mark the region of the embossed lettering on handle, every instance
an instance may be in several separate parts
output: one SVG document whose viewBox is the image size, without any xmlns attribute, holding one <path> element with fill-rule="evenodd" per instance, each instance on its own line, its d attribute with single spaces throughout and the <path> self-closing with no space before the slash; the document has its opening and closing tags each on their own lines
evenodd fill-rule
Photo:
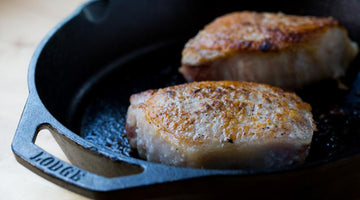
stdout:
<svg viewBox="0 0 360 200">
<path fill-rule="evenodd" d="M 41 152 L 29 158 L 32 160 L 36 163 L 38 163 L 42 166 L 45 167 L 51 171 L 56 172 L 61 176 L 68 178 L 69 178 L 74 181 L 78 181 L 87 174 L 83 171 L 79 169 L 66 164 L 58 159 L 52 156 L 44 155 L 44 154 L 43 150 Z"/>
</svg>

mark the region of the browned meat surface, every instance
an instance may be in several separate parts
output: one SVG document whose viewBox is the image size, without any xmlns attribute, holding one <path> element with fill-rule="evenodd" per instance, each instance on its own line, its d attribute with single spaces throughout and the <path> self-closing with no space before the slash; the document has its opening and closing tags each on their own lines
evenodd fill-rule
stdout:
<svg viewBox="0 0 360 200">
<path fill-rule="evenodd" d="M 349 39 L 345 28 L 332 18 L 309 17 L 267 13 L 259 13 L 246 11 L 228 14 L 218 18 L 208 25 L 186 44 L 182 54 L 182 65 L 180 71 L 188 81 L 213 80 L 231 80 L 260 82 L 287 88 L 298 88 L 310 83 L 329 78 L 338 78 L 344 74 L 349 64 L 354 58 L 358 51 L 357 45 Z"/>
<path fill-rule="evenodd" d="M 127 136 L 132 148 L 137 149 L 141 157 L 149 161 L 178 166 L 201 168 L 273 168 L 290 165 L 305 161 L 315 126 L 313 122 L 310 105 L 302 101 L 296 94 L 283 91 L 282 89 L 264 84 L 232 81 L 210 81 L 208 82 L 196 82 L 169 87 L 157 90 L 150 90 L 132 95 L 130 99 L 131 104 L 128 110 L 126 125 Z"/>
</svg>

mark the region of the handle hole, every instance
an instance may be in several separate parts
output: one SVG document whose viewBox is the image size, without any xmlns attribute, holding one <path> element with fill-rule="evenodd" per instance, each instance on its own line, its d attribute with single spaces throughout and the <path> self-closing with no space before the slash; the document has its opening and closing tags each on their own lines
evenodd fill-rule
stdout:
<svg viewBox="0 0 360 200">
<path fill-rule="evenodd" d="M 69 164 L 71 164 L 70 162 L 62 150 L 57 143 L 49 130 L 43 127 L 41 129 L 40 127 L 34 139 L 34 143 L 41 148 L 50 154 L 65 162 Z"/>
<path fill-rule="evenodd" d="M 42 124 L 37 128 L 37 132 L 33 140 L 34 144 L 41 148 L 45 151 L 63 161 L 95 174 L 110 178 L 115 177 L 138 174 L 142 173 L 145 170 L 142 166 L 125 162 L 120 160 L 113 160 L 97 153 L 92 150 L 84 148 L 73 141 L 58 133 L 58 131 L 49 124 Z"/>
</svg>

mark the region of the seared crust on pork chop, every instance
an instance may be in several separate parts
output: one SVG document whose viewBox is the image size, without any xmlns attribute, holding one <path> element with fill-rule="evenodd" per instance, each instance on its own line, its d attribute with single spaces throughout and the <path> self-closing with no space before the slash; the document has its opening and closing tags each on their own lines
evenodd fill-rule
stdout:
<svg viewBox="0 0 360 200">
<path fill-rule="evenodd" d="M 182 65 L 180 71 L 188 81 L 213 80 L 232 80 L 261 82 L 282 87 L 295 88 L 326 78 L 337 78 L 344 75 L 350 61 L 354 59 L 358 51 L 357 45 L 348 38 L 346 29 L 331 17 L 326 18 L 268 13 L 261 13 L 246 11 L 231 13 L 218 18 L 208 25 L 186 44 L 182 54 Z"/>
<path fill-rule="evenodd" d="M 137 149 L 140 156 L 149 161 L 178 166 L 202 168 L 261 168 L 280 167 L 305 161 L 315 127 L 312 117 L 310 105 L 302 101 L 296 94 L 287 92 L 279 88 L 263 84 L 243 82 L 221 81 L 210 81 L 208 82 L 196 82 L 169 87 L 157 90 L 150 90 L 137 94 L 132 95 L 130 99 L 131 104 L 128 110 L 126 126 L 127 136 L 132 148 Z"/>
</svg>

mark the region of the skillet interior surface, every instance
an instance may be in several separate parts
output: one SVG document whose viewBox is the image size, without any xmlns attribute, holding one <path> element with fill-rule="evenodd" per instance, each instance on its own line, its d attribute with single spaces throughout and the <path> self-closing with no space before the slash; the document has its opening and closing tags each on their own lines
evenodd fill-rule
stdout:
<svg viewBox="0 0 360 200">
<path fill-rule="evenodd" d="M 91 80 L 92 85 L 73 115 L 72 124 L 75 129 L 87 140 L 128 156 L 132 156 L 137 157 L 136 152 L 131 151 L 125 135 L 125 128 L 126 112 L 129 105 L 129 98 L 131 94 L 151 89 L 161 88 L 172 85 L 186 83 L 182 76 L 178 71 L 181 50 L 183 46 L 183 42 L 165 42 L 142 49 L 141 49 L 121 58 L 104 69 L 104 73 L 100 73 Z M 309 156 L 307 160 L 307 164 L 320 161 L 329 161 L 334 160 L 360 152 L 360 111 L 357 102 L 360 102 L 360 95 L 357 89 L 360 85 L 360 80 L 354 80 L 353 73 L 349 73 L 342 81 L 348 85 L 351 85 L 350 88 L 339 87 L 339 83 L 335 80 L 325 80 L 308 86 L 295 92 L 304 100 L 312 105 L 314 118 L 318 129 L 314 134 Z M 150 67 L 138 69 L 142 66 L 152 66 Z"/>
<path fill-rule="evenodd" d="M 180 65 L 181 51 L 187 40 L 196 34 L 198 30 L 218 16 L 235 10 L 280 11 L 291 14 L 307 14 L 319 16 L 333 16 L 341 21 L 349 30 L 351 38 L 359 43 L 360 39 L 360 22 L 355 19 L 359 15 L 360 3 L 347 1 L 297 1 L 293 2 L 283 1 L 276 1 L 265 3 L 254 2 L 240 3 L 229 2 L 223 6 L 211 1 L 175 1 L 167 4 L 157 1 L 150 3 L 146 1 L 137 2 L 136 6 L 130 2 L 108 1 L 110 2 L 98 2 L 95 9 L 84 10 L 78 17 L 68 23 L 53 36 L 45 47 L 38 61 L 35 73 L 35 81 L 37 90 L 42 101 L 48 110 L 62 123 L 71 130 L 87 140 L 102 146 L 115 152 L 119 152 L 127 156 L 137 157 L 135 152 L 128 154 L 129 146 L 123 136 L 127 108 L 129 104 L 129 98 L 131 94 L 148 89 L 160 88 L 185 82 L 177 70 Z M 309 156 L 306 164 L 335 160 L 360 152 L 360 132 L 359 99 L 360 81 L 357 68 L 359 61 L 359 57 L 353 63 L 346 76 L 342 80 L 349 89 L 340 89 L 336 81 L 328 80 L 311 85 L 296 92 L 306 101 L 312 105 L 314 117 L 319 130 L 315 132 Z M 143 13 L 135 18 L 128 17 L 134 13 Z M 120 9 L 125 11 L 121 13 L 115 11 Z M 154 11 L 147 8 L 153 5 Z M 207 7 L 202 7 L 205 2 Z M 165 13 L 169 18 L 164 17 Z"/>
</svg>

